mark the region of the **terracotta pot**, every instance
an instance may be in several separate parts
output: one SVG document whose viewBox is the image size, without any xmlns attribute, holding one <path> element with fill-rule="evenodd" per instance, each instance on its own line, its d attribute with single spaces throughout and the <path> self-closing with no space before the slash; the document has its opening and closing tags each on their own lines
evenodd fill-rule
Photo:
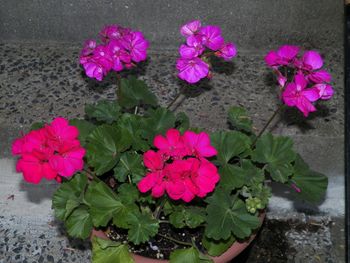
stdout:
<svg viewBox="0 0 350 263">
<path fill-rule="evenodd" d="M 244 242 L 237 242 L 237 241 L 225 252 L 221 255 L 216 257 L 209 257 L 216 263 L 226 263 L 230 261 L 237 256 L 245 249 L 246 249 L 256 236 L 256 234 L 253 234 L 249 239 Z M 169 263 L 169 261 L 167 260 L 162 260 L 144 257 L 139 255 L 133 254 L 132 255 L 132 256 L 136 263 Z M 92 234 L 92 236 L 96 236 L 103 239 L 109 239 L 103 231 L 101 231 L 93 229 Z M 264 212 L 259 215 L 260 224 L 260 228 L 261 226 L 265 217 L 265 212 Z"/>
</svg>

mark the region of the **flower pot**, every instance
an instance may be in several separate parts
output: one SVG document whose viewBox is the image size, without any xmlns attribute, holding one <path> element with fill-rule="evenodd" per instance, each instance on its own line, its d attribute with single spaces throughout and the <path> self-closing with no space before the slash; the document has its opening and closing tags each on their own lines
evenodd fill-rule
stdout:
<svg viewBox="0 0 350 263">
<path fill-rule="evenodd" d="M 225 263 L 230 261 L 240 254 L 244 249 L 246 249 L 256 236 L 256 233 L 252 235 L 251 234 L 250 238 L 243 242 L 239 242 L 237 241 L 226 251 L 221 255 L 216 257 L 209 257 L 216 263 Z M 142 256 L 134 254 L 132 254 L 132 256 L 136 263 L 169 263 L 169 261 L 167 260 L 163 260 L 151 258 L 149 258 Z M 109 239 L 103 231 L 97 230 L 94 229 L 92 232 L 92 236 L 95 236 L 104 239 Z M 259 215 L 260 224 L 260 228 L 261 226 L 265 217 L 265 212 L 264 212 Z"/>
</svg>

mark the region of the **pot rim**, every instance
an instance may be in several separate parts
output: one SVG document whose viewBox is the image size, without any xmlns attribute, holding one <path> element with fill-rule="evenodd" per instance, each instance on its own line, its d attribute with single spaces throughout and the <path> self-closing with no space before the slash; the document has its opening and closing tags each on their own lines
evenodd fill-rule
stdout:
<svg viewBox="0 0 350 263">
<path fill-rule="evenodd" d="M 256 232 L 251 235 L 248 239 L 243 242 L 235 241 L 224 253 L 219 256 L 208 256 L 216 263 L 224 263 L 228 262 L 238 255 L 246 248 L 250 245 L 250 244 L 255 238 L 258 232 L 257 230 Z M 134 259 L 136 263 L 169 263 L 169 260 L 151 258 L 131 253 L 133 258 Z M 91 234 L 91 238 L 94 236 L 104 239 L 109 239 L 105 233 L 101 230 L 96 230 L 94 227 Z M 266 211 L 264 211 L 260 213 L 259 218 L 260 224 L 258 228 L 256 229 L 260 229 L 266 215 Z"/>
</svg>

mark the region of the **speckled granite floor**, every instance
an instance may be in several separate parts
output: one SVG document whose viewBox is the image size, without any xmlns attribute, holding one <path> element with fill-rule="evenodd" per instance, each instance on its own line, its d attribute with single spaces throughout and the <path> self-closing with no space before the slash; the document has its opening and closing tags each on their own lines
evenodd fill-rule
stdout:
<svg viewBox="0 0 350 263">
<path fill-rule="evenodd" d="M 68 44 L 13 44 L 0 44 L 0 158 L 9 157 L 9 146 L 12 139 L 18 136 L 21 130 L 26 130 L 31 122 L 35 120 L 47 121 L 58 115 L 69 117 L 82 116 L 84 105 L 102 98 L 115 98 L 115 79 L 108 77 L 100 84 L 85 77 L 77 61 L 80 47 Z M 276 107 L 275 85 L 269 70 L 265 67 L 263 59 L 265 51 L 253 52 L 241 51 L 233 63 L 220 64 L 224 69 L 217 73 L 209 83 L 202 83 L 197 92 L 189 92 L 190 97 L 176 110 L 186 112 L 195 125 L 214 130 L 227 127 L 226 112 L 231 105 L 243 105 L 248 109 L 253 118 L 256 128 L 260 128 Z M 305 121 L 301 118 L 293 118 L 290 110 L 283 118 L 281 123 L 272 127 L 275 133 L 292 135 L 296 140 L 296 146 L 313 167 L 331 176 L 339 176 L 343 175 L 343 57 L 342 50 L 321 50 L 326 59 L 326 66 L 334 77 L 335 97 L 330 101 L 319 105 L 320 110 Z M 25 262 L 87 262 L 90 255 L 89 250 L 81 244 L 67 241 L 62 234 L 57 223 L 51 224 L 53 218 L 44 218 L 38 217 L 26 220 L 8 214 L 0 216 L 0 263 Z M 283 226 L 280 234 L 286 239 L 288 256 L 278 261 L 277 255 L 269 261 L 255 249 L 238 262 L 342 262 L 344 251 L 343 225 L 342 218 L 331 218 L 320 215 L 315 219 L 320 228 L 313 232 L 307 230 L 288 228 L 286 217 L 290 219 L 290 215 L 282 214 L 277 217 Z M 148 62 L 137 71 L 159 97 L 162 104 L 166 105 L 175 96 L 179 89 L 189 89 L 176 78 L 174 66 L 177 55 L 175 50 L 151 50 Z M 258 242 L 257 248 L 262 247 L 273 228 L 266 227 Z M 298 214 L 296 219 L 303 224 L 309 223 L 302 214 Z M 11 200 L 3 196 L 0 205 L 5 207 Z M 311 140 L 315 143 L 313 147 L 304 145 Z M 273 213 L 268 216 L 272 220 L 277 214 Z"/>
</svg>

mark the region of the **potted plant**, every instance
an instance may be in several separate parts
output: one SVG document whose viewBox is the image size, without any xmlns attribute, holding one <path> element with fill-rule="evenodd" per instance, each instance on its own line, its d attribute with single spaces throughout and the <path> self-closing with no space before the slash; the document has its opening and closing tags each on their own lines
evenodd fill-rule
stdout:
<svg viewBox="0 0 350 263">
<path fill-rule="evenodd" d="M 327 177 L 311 170 L 293 148 L 292 138 L 273 135 L 265 131 L 274 117 L 286 107 L 296 107 L 307 117 L 310 112 L 316 111 L 315 101 L 331 99 L 333 92 L 330 73 L 322 69 L 323 63 L 321 56 L 315 51 L 300 51 L 299 47 L 286 45 L 268 53 L 265 60 L 277 76 L 281 104 L 261 131 L 256 133 L 245 109 L 233 105 L 228 112 L 229 129 L 210 133 L 198 127 L 191 126 L 185 113 L 176 113 L 171 109 L 185 97 L 181 93 L 166 107 L 160 106 L 155 95 L 149 90 L 145 82 L 125 73 L 147 58 L 148 43 L 142 33 L 111 24 L 100 32 L 102 43 L 98 45 L 92 40 L 87 41 L 81 53 L 80 61 L 87 75 L 100 81 L 112 70 L 117 74 L 117 100 L 105 100 L 86 106 L 86 119 L 68 119 L 58 117 L 48 124 L 38 123 L 34 124 L 31 131 L 13 142 L 12 153 L 19 156 L 17 171 L 22 172 L 25 180 L 31 183 L 38 183 L 44 178 L 57 181 L 60 185 L 53 197 L 53 207 L 56 217 L 64 222 L 68 235 L 84 239 L 92 238 L 92 262 L 152 262 L 148 260 L 164 260 L 158 262 L 227 262 L 245 248 L 254 237 L 264 218 L 264 212 L 271 195 L 270 181 L 274 181 L 291 187 L 300 198 L 312 202 L 321 200 L 327 187 Z M 218 26 L 203 26 L 196 20 L 181 26 L 181 34 L 186 37 L 186 43 L 179 48 L 180 57 L 176 63 L 179 78 L 191 85 L 212 76 L 211 62 L 214 57 L 230 61 L 236 54 L 234 43 L 225 43 Z"/>
</svg>

